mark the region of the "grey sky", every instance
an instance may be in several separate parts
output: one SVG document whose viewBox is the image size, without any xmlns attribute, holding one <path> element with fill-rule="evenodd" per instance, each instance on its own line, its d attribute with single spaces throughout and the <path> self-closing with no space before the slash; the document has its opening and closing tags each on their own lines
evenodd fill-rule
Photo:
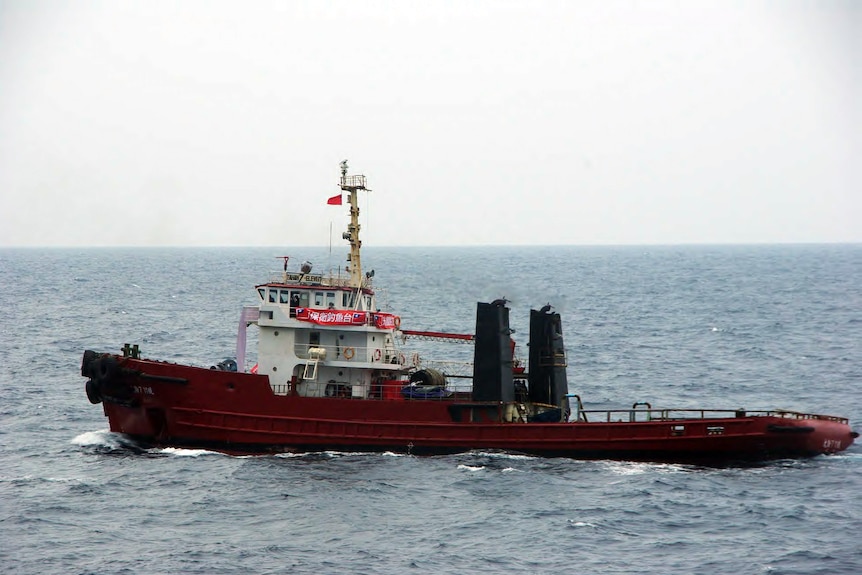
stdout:
<svg viewBox="0 0 862 575">
<path fill-rule="evenodd" d="M 353 173 L 366 173 L 373 191 L 362 204 L 365 245 L 587 244 L 834 242 L 862 242 L 862 195 L 859 188 L 862 2 L 613 2 L 479 1 L 438 2 L 16 1 L 0 0 L 0 245 L 327 245 L 331 220 L 339 238 L 347 210 L 325 205 L 326 198 L 337 193 L 338 163 L 347 157 Z"/>
</svg>

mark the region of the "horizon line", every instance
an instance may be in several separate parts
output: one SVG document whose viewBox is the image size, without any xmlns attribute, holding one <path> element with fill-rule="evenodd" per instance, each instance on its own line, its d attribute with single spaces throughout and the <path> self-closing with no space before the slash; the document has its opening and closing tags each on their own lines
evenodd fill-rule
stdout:
<svg viewBox="0 0 862 575">
<path fill-rule="evenodd" d="M 365 246 L 369 250 L 382 248 L 393 249 L 431 248 L 436 249 L 459 248 L 545 248 L 578 247 L 582 248 L 595 247 L 744 247 L 791 246 L 853 246 L 862 245 L 862 239 L 851 241 L 790 241 L 768 242 L 704 242 L 650 243 L 603 243 L 529 244 L 434 244 L 406 245 L 388 244 Z M 88 244 L 84 245 L 34 244 L 13 245 L 0 245 L 0 249 L 6 250 L 21 249 L 185 249 L 269 249 L 274 248 L 283 249 L 287 244 L 256 245 L 216 244 L 189 245 L 177 244 L 152 245 L 138 244 Z M 306 248 L 313 249 L 330 249 L 329 245 L 295 244 L 290 249 Z"/>
</svg>

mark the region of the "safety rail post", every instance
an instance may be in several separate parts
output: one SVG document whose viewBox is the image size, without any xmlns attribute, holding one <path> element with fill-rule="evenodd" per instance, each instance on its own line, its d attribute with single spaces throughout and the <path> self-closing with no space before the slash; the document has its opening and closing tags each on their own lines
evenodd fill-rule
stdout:
<svg viewBox="0 0 862 575">
<path fill-rule="evenodd" d="M 651 420 L 651 404 L 648 402 L 636 402 L 632 405 L 632 409 L 630 412 L 630 422 L 636 422 L 636 415 L 638 406 L 646 406 L 647 421 Z"/>
<path fill-rule="evenodd" d="M 583 409 L 583 405 L 580 396 L 577 394 L 566 394 L 565 397 L 570 399 L 573 398 L 576 400 L 575 409 L 575 421 L 581 421 L 581 417 L 583 417 L 583 421 L 586 422 L 588 421 L 585 410 Z"/>
</svg>

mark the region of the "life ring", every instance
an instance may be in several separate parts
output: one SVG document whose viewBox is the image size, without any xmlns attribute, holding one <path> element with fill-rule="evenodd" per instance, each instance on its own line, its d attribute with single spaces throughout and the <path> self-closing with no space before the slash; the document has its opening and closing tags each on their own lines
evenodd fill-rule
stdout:
<svg viewBox="0 0 862 575">
<path fill-rule="evenodd" d="M 382 358 L 382 353 L 380 349 L 378 347 L 373 353 L 373 359 L 374 361 L 378 361 Z"/>
<path fill-rule="evenodd" d="M 398 357 L 398 363 L 402 366 L 406 364 L 407 359 L 403 352 L 399 352 Z"/>
<path fill-rule="evenodd" d="M 420 356 L 418 352 L 414 352 L 411 357 L 412 364 L 413 366 L 418 368 L 421 364 L 421 360 Z"/>
<path fill-rule="evenodd" d="M 349 360 L 353 358 L 355 354 L 355 352 L 354 348 L 350 347 L 345 347 L 342 353 L 345 359 Z"/>
<path fill-rule="evenodd" d="M 401 324 L 401 320 L 399 316 L 395 316 L 394 321 L 395 329 L 400 329 Z"/>
</svg>

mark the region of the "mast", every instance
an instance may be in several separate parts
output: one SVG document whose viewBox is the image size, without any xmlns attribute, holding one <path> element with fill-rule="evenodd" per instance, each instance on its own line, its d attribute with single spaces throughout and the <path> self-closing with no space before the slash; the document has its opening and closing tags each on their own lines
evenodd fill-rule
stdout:
<svg viewBox="0 0 862 575">
<path fill-rule="evenodd" d="M 350 222 L 347 231 L 343 233 L 342 237 L 350 242 L 350 253 L 348 257 L 350 277 L 350 286 L 356 289 L 362 288 L 363 280 L 360 253 L 361 243 L 359 236 L 360 229 L 359 218 L 358 196 L 357 191 L 362 190 L 370 191 L 366 186 L 366 180 L 364 175 L 347 175 L 348 165 L 345 159 L 341 164 L 341 181 L 340 186 L 343 191 L 347 191 L 349 195 L 350 213 Z"/>
</svg>

